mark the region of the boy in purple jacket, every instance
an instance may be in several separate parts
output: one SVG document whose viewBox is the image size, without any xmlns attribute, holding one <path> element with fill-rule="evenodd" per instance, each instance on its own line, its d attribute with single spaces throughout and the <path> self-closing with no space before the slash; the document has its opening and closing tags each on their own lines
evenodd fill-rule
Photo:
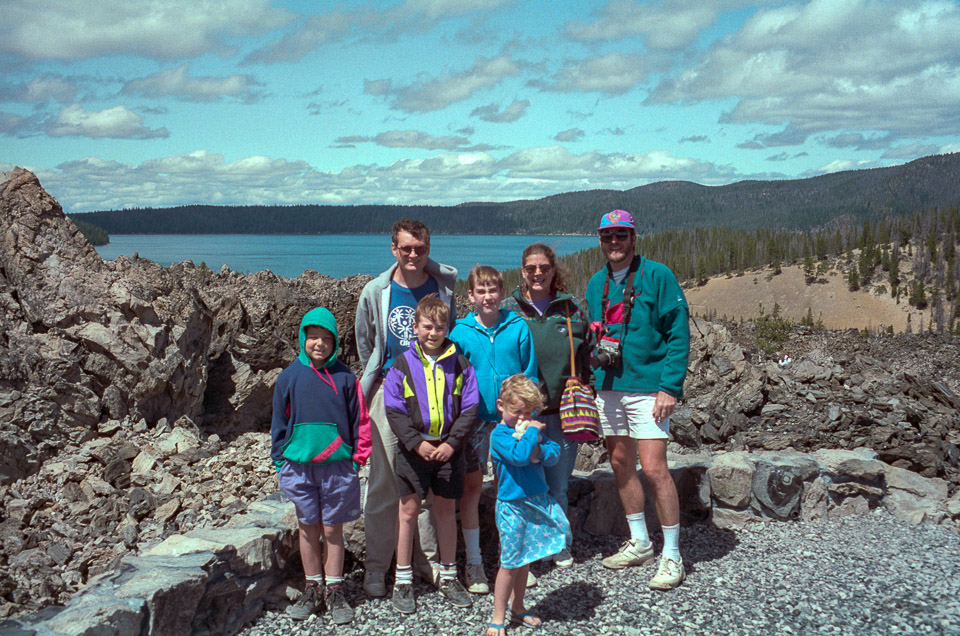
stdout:
<svg viewBox="0 0 960 636">
<path fill-rule="evenodd" d="M 416 609 L 413 587 L 412 553 L 421 503 L 430 489 L 434 494 L 433 512 L 436 518 L 440 561 L 440 591 L 454 606 L 470 607 L 473 601 L 457 578 L 456 557 L 457 526 L 456 503 L 463 493 L 465 468 L 463 448 L 477 415 L 479 395 L 474 369 L 447 336 L 451 308 L 433 294 L 422 299 L 415 310 L 414 331 L 416 338 L 407 352 L 395 359 L 384 380 L 384 400 L 387 419 L 398 440 L 396 463 L 397 484 L 400 500 L 398 524 L 396 581 L 391 601 L 395 609 L 402 613 L 414 613 Z"/>
</svg>

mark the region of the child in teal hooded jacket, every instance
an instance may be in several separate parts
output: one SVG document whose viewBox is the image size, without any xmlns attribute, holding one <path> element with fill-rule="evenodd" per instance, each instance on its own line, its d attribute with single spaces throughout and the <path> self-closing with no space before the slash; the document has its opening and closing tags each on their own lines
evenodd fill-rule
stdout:
<svg viewBox="0 0 960 636">
<path fill-rule="evenodd" d="M 335 317 L 326 308 L 315 308 L 305 315 L 299 326 L 299 357 L 278 376 L 274 392 L 271 457 L 278 471 L 280 489 L 295 505 L 298 517 L 300 552 L 307 581 L 305 591 L 289 612 L 294 619 L 305 619 L 326 605 L 334 623 L 349 623 L 353 617 L 353 610 L 346 602 L 343 591 L 343 566 L 345 553 L 342 524 L 357 519 L 361 515 L 358 466 L 366 462 L 371 450 L 370 421 L 358 379 L 336 356 L 340 344 Z M 319 591 L 326 582 L 326 592 Z"/>
</svg>

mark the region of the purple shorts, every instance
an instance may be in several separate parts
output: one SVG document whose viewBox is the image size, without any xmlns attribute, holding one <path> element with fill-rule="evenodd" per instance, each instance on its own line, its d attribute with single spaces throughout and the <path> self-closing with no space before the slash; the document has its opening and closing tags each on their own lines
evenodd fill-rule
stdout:
<svg viewBox="0 0 960 636">
<path fill-rule="evenodd" d="M 319 521 L 328 526 L 338 525 L 358 519 L 361 515 L 360 496 L 360 479 L 351 461 L 340 461 L 330 464 L 303 464 L 287 461 L 278 474 L 280 490 L 295 504 L 298 520 L 305 525 L 311 525 Z"/>
</svg>

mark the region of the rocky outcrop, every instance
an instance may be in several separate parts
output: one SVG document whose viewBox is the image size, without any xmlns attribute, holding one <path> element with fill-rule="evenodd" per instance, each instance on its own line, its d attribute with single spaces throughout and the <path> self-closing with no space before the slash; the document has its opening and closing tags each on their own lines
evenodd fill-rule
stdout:
<svg viewBox="0 0 960 636">
<path fill-rule="evenodd" d="M 168 268 L 137 258 L 104 262 L 30 172 L 18 169 L 0 183 L 0 473 L 0 484 L 8 484 L 33 472 L 68 445 L 80 445 L 98 435 L 98 426 L 107 422 L 142 423 L 148 427 L 185 416 L 200 425 L 211 425 L 218 433 L 262 429 L 269 418 L 273 380 L 295 354 L 299 317 L 316 305 L 328 306 L 342 324 L 344 351 L 348 361 L 353 350 L 351 334 L 357 296 L 367 277 L 333 280 L 311 271 L 291 281 L 265 272 L 246 277 L 226 270 L 216 273 L 188 262 Z"/>
<path fill-rule="evenodd" d="M 222 526 L 199 528 L 169 537 L 138 555 L 125 556 L 112 568 L 91 580 L 85 589 L 62 608 L 0 623 L 0 632 L 50 634 L 233 634 L 267 608 L 281 608 L 297 597 L 298 590 L 288 583 L 295 577 L 299 582 L 295 513 L 291 504 L 273 495 L 255 503 Z M 745 524 L 802 518 L 811 522 L 825 517 L 863 514 L 881 506 L 907 522 L 934 521 L 956 528 L 960 515 L 948 511 L 958 500 L 947 500 L 946 483 L 885 464 L 866 451 L 823 451 L 813 454 L 766 452 L 753 453 L 691 454 L 669 456 L 670 471 L 681 493 L 681 504 L 686 523 L 705 520 L 725 529 Z M 629 533 L 610 470 L 601 468 L 588 473 L 578 472 L 571 488 L 570 510 L 575 530 L 600 535 Z M 362 558 L 362 541 L 354 540 L 362 529 L 361 521 L 347 526 L 346 541 L 355 558 L 348 563 L 348 571 Z M 497 532 L 488 525 L 493 515 L 482 514 L 481 534 L 487 553 L 497 553 Z M 648 502 L 648 523 L 652 533 L 660 530 L 652 502 Z M 488 480 L 483 503 L 492 504 L 492 483 Z"/>
<path fill-rule="evenodd" d="M 956 489 L 960 482 L 960 351 L 952 336 L 935 335 L 865 336 L 856 331 L 820 332 L 798 327 L 788 344 L 792 362 L 783 366 L 758 354 L 750 327 L 731 323 L 711 323 L 695 319 L 692 329 L 692 348 L 685 393 L 687 398 L 670 421 L 674 440 L 688 449 L 764 450 L 768 451 L 871 448 L 883 462 L 929 477 L 943 478 Z"/>
</svg>

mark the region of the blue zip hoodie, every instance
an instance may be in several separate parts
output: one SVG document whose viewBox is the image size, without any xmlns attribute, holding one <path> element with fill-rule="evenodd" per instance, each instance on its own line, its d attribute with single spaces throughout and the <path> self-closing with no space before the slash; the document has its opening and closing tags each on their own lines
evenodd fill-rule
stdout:
<svg viewBox="0 0 960 636">
<path fill-rule="evenodd" d="M 463 354 L 473 365 L 480 394 L 479 417 L 488 422 L 498 422 L 500 418 L 496 405 L 502 381 L 515 374 L 522 373 L 534 382 L 538 383 L 537 370 L 538 366 L 531 333 L 526 321 L 515 313 L 500 309 L 497 323 L 489 329 L 479 322 L 475 312 L 457 321 L 449 336 Z"/>
</svg>

